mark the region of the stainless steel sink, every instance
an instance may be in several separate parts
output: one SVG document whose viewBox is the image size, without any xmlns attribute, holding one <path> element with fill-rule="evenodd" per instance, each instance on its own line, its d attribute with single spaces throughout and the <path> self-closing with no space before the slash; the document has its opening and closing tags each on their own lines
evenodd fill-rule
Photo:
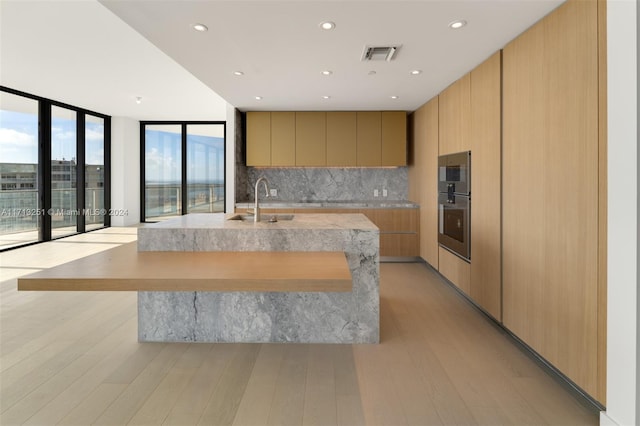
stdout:
<svg viewBox="0 0 640 426">
<path fill-rule="evenodd" d="M 294 214 L 266 214 L 262 213 L 261 222 L 269 222 L 288 221 L 294 218 Z M 237 214 L 230 217 L 226 220 L 243 221 L 254 221 L 254 215 L 241 214 Z"/>
</svg>

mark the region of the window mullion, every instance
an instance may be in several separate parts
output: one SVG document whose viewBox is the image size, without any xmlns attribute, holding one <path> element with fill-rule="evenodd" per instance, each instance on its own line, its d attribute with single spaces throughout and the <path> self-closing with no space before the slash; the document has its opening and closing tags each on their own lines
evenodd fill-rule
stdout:
<svg viewBox="0 0 640 426">
<path fill-rule="evenodd" d="M 76 118 L 76 191 L 76 203 L 77 219 L 76 224 L 77 228 L 77 232 L 82 233 L 86 231 L 85 214 L 85 189 L 86 175 L 85 134 L 85 115 L 77 111 Z"/>
</svg>

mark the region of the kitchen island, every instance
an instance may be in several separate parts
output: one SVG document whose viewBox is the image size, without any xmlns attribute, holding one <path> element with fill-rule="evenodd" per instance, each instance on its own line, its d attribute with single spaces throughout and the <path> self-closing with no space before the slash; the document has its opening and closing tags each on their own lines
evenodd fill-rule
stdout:
<svg viewBox="0 0 640 426">
<path fill-rule="evenodd" d="M 377 343 L 379 339 L 379 230 L 363 214 L 296 214 L 289 220 L 269 222 L 271 215 L 265 214 L 259 224 L 249 220 L 227 220 L 234 215 L 212 214 L 190 214 L 158 223 L 145 225 L 138 230 L 138 251 L 220 252 L 344 252 L 352 277 L 351 292 L 316 291 L 138 291 L 138 341 L 153 342 L 291 342 L 316 343 Z"/>
</svg>

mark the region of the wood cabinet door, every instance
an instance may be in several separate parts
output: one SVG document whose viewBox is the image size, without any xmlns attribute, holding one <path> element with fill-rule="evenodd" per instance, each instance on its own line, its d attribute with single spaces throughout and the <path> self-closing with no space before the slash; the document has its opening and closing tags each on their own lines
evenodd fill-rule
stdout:
<svg viewBox="0 0 640 426">
<path fill-rule="evenodd" d="M 385 111 L 381 113 L 381 166 L 403 166 L 407 165 L 407 116 L 405 111 Z"/>
<path fill-rule="evenodd" d="M 361 209 L 360 211 L 379 228 L 381 232 L 418 232 L 419 210 L 417 209 L 378 209 L 372 208 L 370 209 Z"/>
<path fill-rule="evenodd" d="M 438 270 L 438 227 L 439 217 L 437 201 L 438 195 L 438 180 L 437 176 L 438 160 L 439 97 L 435 97 L 416 112 L 414 129 L 415 147 L 416 158 L 420 158 L 420 163 L 418 177 L 418 186 L 417 190 L 420 209 L 420 256 L 432 266 Z"/>
<path fill-rule="evenodd" d="M 602 401 L 605 395 L 598 392 L 598 346 L 606 343 L 598 338 L 598 227 L 599 187 L 597 2 L 573 1 L 569 0 L 506 46 L 503 51 L 503 319 L 505 326 L 588 393 Z"/>
<path fill-rule="evenodd" d="M 357 112 L 357 166 L 381 166 L 381 112 L 377 111 L 368 111 L 366 112 Z"/>
<path fill-rule="evenodd" d="M 502 311 L 501 304 L 501 132 L 501 53 L 497 52 L 471 72 L 471 126 L 473 137 L 471 144 L 472 157 L 471 176 L 472 187 L 471 230 L 471 251 L 472 255 L 471 268 L 470 295 L 477 303 L 497 320 L 501 320 Z"/>
<path fill-rule="evenodd" d="M 357 128 L 357 116 L 356 112 L 328 112 L 326 117 L 327 123 L 326 145 L 327 153 L 327 166 L 357 166 L 357 146 L 356 142 Z"/>
<path fill-rule="evenodd" d="M 296 126 L 295 112 L 271 112 L 271 166 L 295 166 L 296 156 L 296 134 L 295 130 Z"/>
<path fill-rule="evenodd" d="M 466 151 L 471 149 L 470 138 L 470 74 L 466 74 L 442 92 L 439 97 L 439 155 Z"/>
<path fill-rule="evenodd" d="M 326 112 L 296 112 L 296 166 L 326 166 Z"/>
<path fill-rule="evenodd" d="M 454 254 L 439 246 L 439 272 L 466 294 L 470 295 L 470 264 Z"/>
<path fill-rule="evenodd" d="M 371 208 L 359 210 L 380 229 L 380 255 L 392 257 L 417 257 L 420 255 L 419 251 L 419 209 L 380 209 Z"/>
<path fill-rule="evenodd" d="M 271 112 L 247 112 L 246 117 L 246 160 L 247 166 L 267 166 L 271 165 Z"/>
</svg>

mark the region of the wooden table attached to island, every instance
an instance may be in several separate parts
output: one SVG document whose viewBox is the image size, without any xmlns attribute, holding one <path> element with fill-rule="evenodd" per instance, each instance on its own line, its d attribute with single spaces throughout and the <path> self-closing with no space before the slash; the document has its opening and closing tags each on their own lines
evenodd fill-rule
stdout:
<svg viewBox="0 0 640 426">
<path fill-rule="evenodd" d="M 138 231 L 138 242 L 126 245 L 18 279 L 18 290 L 107 291 L 138 290 L 138 339 L 142 342 L 290 342 L 313 343 L 379 343 L 379 230 L 363 214 L 297 214 L 290 220 L 268 222 L 269 214 L 260 222 L 229 220 L 230 214 L 190 214 L 153 224 L 144 224 Z"/>
</svg>

